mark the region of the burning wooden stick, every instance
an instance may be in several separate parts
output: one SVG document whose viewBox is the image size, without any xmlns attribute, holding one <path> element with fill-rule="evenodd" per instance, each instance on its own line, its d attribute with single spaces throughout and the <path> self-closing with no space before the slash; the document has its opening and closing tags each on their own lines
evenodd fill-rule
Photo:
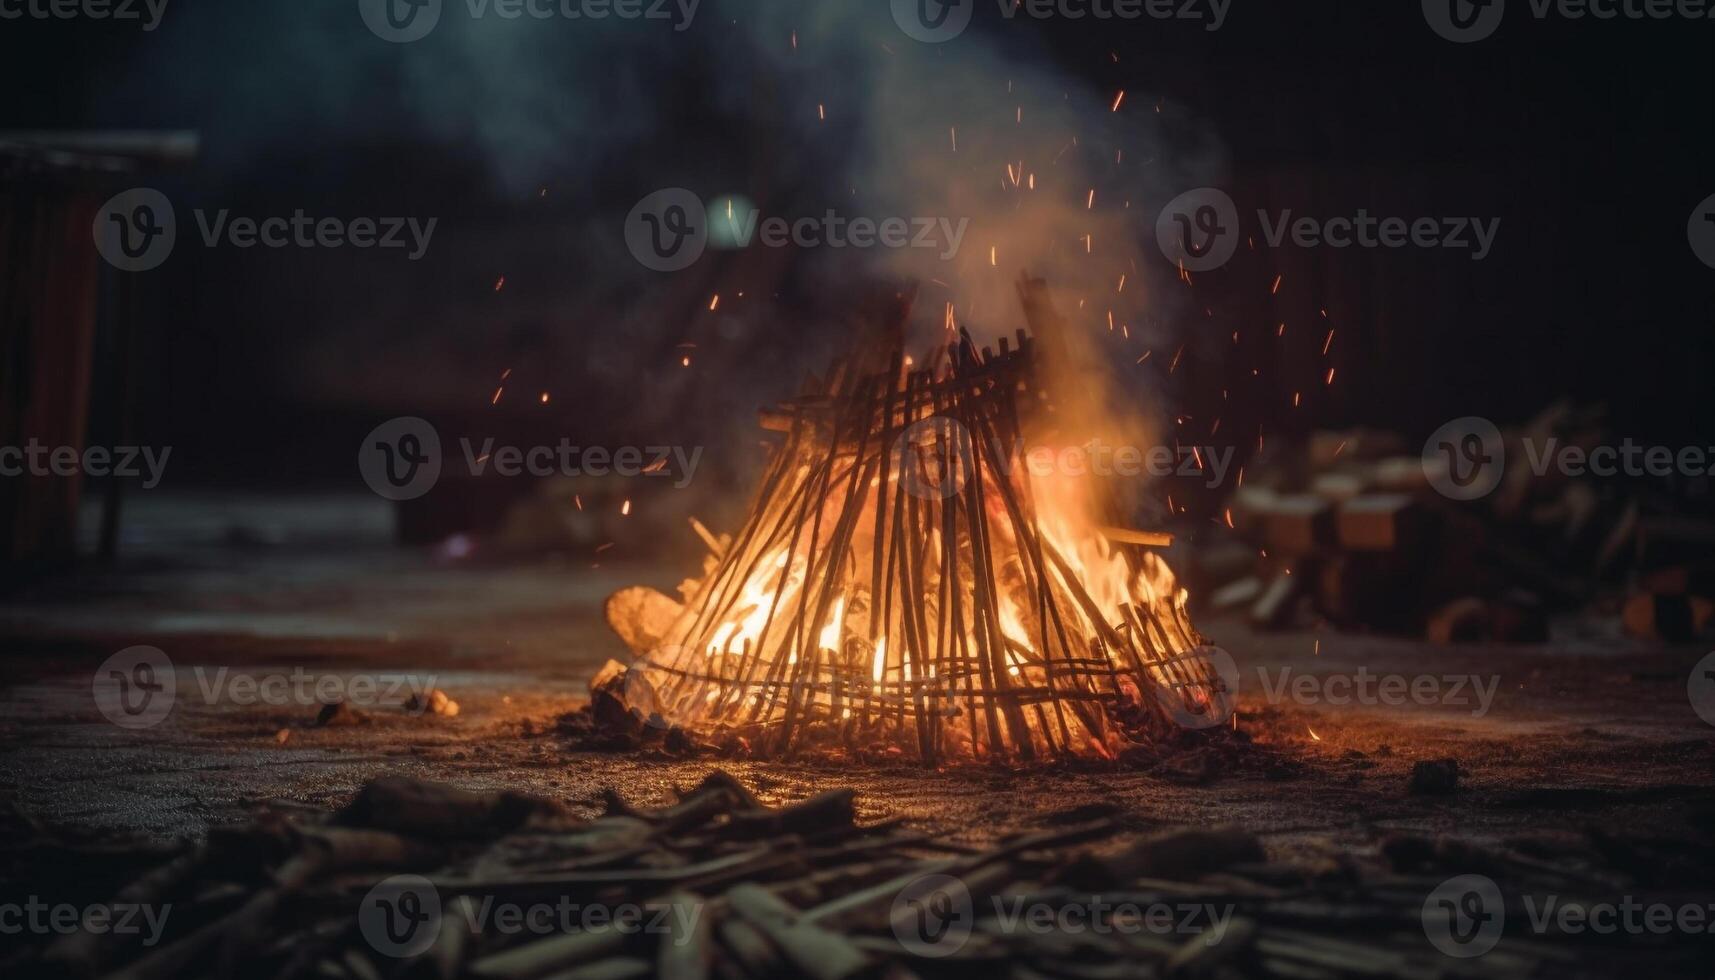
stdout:
<svg viewBox="0 0 1715 980">
<path fill-rule="evenodd" d="M 924 761 L 1112 756 L 1145 733 L 1135 724 L 1158 707 L 1157 690 L 1211 704 L 1213 671 L 1185 668 L 1202 643 L 1183 615 L 1184 598 L 1159 557 L 1111 548 L 1109 543 L 1160 548 L 1172 538 L 1106 524 L 1062 484 L 1039 486 L 1017 459 L 1022 444 L 1039 391 L 1034 338 L 1024 333 L 980 351 L 966 334 L 910 366 L 900 348 L 898 320 L 892 322 L 769 417 L 784 435 L 742 528 L 729 538 L 698 531 L 715 554 L 711 571 L 694 587 L 677 619 L 627 674 L 623 688 L 642 713 L 762 755 L 787 756 L 804 751 L 911 751 Z M 1054 331 L 1060 326 L 1040 285 L 1020 284 L 1031 324 Z M 648 636 L 656 629 L 627 629 L 628 637 Z"/>
</svg>

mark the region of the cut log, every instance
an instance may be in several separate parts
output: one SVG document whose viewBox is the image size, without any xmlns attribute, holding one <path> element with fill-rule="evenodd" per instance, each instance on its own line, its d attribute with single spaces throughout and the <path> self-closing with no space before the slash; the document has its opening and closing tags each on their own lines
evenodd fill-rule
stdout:
<svg viewBox="0 0 1715 980">
<path fill-rule="evenodd" d="M 657 962 L 657 975 L 664 980 L 706 980 L 710 973 L 714 954 L 712 939 L 712 914 L 707 902 L 685 891 L 674 891 L 661 904 L 667 915 L 667 929 L 662 935 Z"/>
<path fill-rule="evenodd" d="M 533 818 L 549 818 L 565 815 L 565 808 L 554 801 L 518 792 L 477 793 L 438 783 L 401 777 L 381 777 L 366 785 L 336 818 L 345 826 L 362 827 L 436 839 L 451 839 L 485 837 L 518 829 Z"/>
<path fill-rule="evenodd" d="M 1430 642 L 1440 645 L 1477 642 L 1486 638 L 1492 633 L 1488 605 L 1484 600 L 1474 597 L 1462 597 L 1446 604 L 1430 616 L 1426 628 L 1426 637 Z"/>
<path fill-rule="evenodd" d="M 1340 506 L 1336 518 L 1336 537 L 1341 547 L 1350 550 L 1372 552 L 1410 553 L 1418 551 L 1426 541 L 1429 520 L 1426 512 L 1406 494 L 1369 494 L 1353 498 Z"/>
<path fill-rule="evenodd" d="M 619 590 L 608 598 L 604 606 L 604 613 L 609 626 L 633 652 L 642 655 L 656 649 L 685 608 L 672 598 L 652 588 L 643 585 Z"/>
<path fill-rule="evenodd" d="M 1277 499 L 1267 514 L 1265 527 L 1269 549 L 1272 553 L 1287 557 L 1310 555 L 1321 551 L 1335 543 L 1333 507 L 1327 500 L 1309 495 L 1292 495 Z"/>
<path fill-rule="evenodd" d="M 1695 596 L 1641 593 L 1628 598 L 1622 611 L 1622 621 L 1628 633 L 1639 638 L 1666 641 L 1689 641 L 1707 632 L 1715 618 L 1715 602 Z"/>
<path fill-rule="evenodd" d="M 1171 533 L 1157 532 L 1149 532 L 1111 526 L 1103 526 L 1098 529 L 1101 534 L 1112 542 L 1160 548 L 1171 547 L 1175 538 Z"/>
<path fill-rule="evenodd" d="M 1253 834 L 1232 828 L 1174 830 L 1139 840 L 1125 851 L 1109 860 L 1108 869 L 1116 881 L 1127 881 L 1139 878 L 1156 878 L 1172 881 L 1185 881 L 1238 864 L 1264 862 L 1267 858 L 1260 842 Z"/>
<path fill-rule="evenodd" d="M 783 953 L 800 975 L 820 980 L 845 980 L 874 973 L 878 964 L 857 948 L 844 936 L 804 920 L 800 913 L 768 890 L 753 884 L 742 884 L 727 892 L 727 899 L 733 911 L 768 937 Z"/>
</svg>

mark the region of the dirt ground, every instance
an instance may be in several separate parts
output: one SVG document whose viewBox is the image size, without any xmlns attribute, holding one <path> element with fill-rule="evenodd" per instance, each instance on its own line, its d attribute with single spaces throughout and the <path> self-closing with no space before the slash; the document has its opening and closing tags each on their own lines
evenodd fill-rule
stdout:
<svg viewBox="0 0 1715 980">
<path fill-rule="evenodd" d="M 194 835 L 279 800 L 310 807 L 337 806 L 374 775 L 403 772 L 476 788 L 520 788 L 594 806 L 604 786 L 646 803 L 661 801 L 717 764 L 756 784 L 767 799 L 788 801 L 837 784 L 856 787 L 866 816 L 901 815 L 949 834 L 993 838 L 1087 803 L 1119 803 L 1138 825 L 1237 823 L 1266 834 L 1279 847 L 1362 846 L 1382 830 L 1407 829 L 1487 837 L 1605 825 L 1679 836 L 1715 816 L 1715 728 L 1701 722 L 1687 698 L 1687 675 L 1706 649 L 1646 647 L 1593 627 L 1560 623 L 1550 644 L 1527 647 L 1434 647 L 1416 641 L 1322 634 L 1257 635 L 1218 619 L 1199 624 L 1241 665 L 1239 729 L 1255 740 L 1258 763 L 1222 771 L 954 767 L 934 772 L 907 765 L 865 768 L 726 760 L 698 762 L 570 751 L 552 722 L 581 701 L 589 674 L 623 649 L 600 622 L 600 601 L 616 586 L 642 582 L 668 587 L 680 569 L 571 559 L 460 559 L 386 547 L 386 514 L 367 504 L 271 501 L 221 515 L 200 507 L 143 511 L 129 526 L 142 540 L 174 533 L 173 547 L 116 568 L 62 579 L 0 606 L 0 794 L 24 816 L 50 824 L 167 839 Z M 247 705 L 203 692 L 222 678 L 290 675 L 400 674 L 437 684 L 461 704 L 457 718 L 414 717 L 399 709 L 377 709 L 357 728 L 313 728 L 314 703 Z M 161 648 L 175 665 L 179 695 L 167 720 L 142 732 L 108 724 L 93 704 L 92 673 L 114 651 L 140 644 Z M 1434 704 L 1333 704 L 1319 680 L 1364 673 L 1439 680 Z M 1407 792 L 1414 762 L 1457 758 L 1461 786 L 1448 797 Z M 1271 696 L 1268 688 L 1304 675 L 1319 679 L 1311 698 Z M 270 520 L 269 547 L 232 531 Z M 187 512 L 203 516 L 197 533 L 185 532 Z"/>
<path fill-rule="evenodd" d="M 343 806 L 374 777 L 405 774 L 475 790 L 522 790 L 555 798 L 594 817 L 608 788 L 641 805 L 666 804 L 717 766 L 747 782 L 766 803 L 781 805 L 839 786 L 855 788 L 860 820 L 902 817 L 915 830 L 971 846 L 1113 807 L 1126 831 L 1235 825 L 1257 835 L 1271 860 L 1302 868 L 1385 867 L 1400 839 L 1449 841 L 1455 854 L 1508 854 L 1510 872 L 1574 873 L 1596 851 L 1608 862 L 1600 888 L 1625 887 L 1695 905 L 1708 905 L 1709 827 L 1715 824 L 1715 729 L 1694 711 L 1687 683 L 1705 648 L 1642 646 L 1597 623 L 1556 623 L 1552 643 L 1526 647 L 1436 647 L 1418 641 L 1321 633 L 1255 635 L 1238 623 L 1200 618 L 1199 626 L 1234 657 L 1240 671 L 1237 731 L 1214 748 L 1183 747 L 1148 767 L 847 766 L 577 751 L 555 722 L 585 702 L 587 680 L 607 658 L 626 654 L 601 620 L 601 603 L 614 588 L 639 583 L 670 590 L 683 568 L 639 562 L 617 546 L 601 557 L 523 557 L 393 549 L 384 510 L 371 501 L 289 500 L 234 505 L 208 501 L 149 503 L 129 521 L 131 558 L 56 579 L 0 602 L 0 892 L 97 902 L 214 828 Z M 415 715 L 394 704 L 366 708 L 363 725 L 317 728 L 314 691 L 254 703 L 244 683 L 295 678 L 321 682 L 398 678 L 444 690 L 461 706 L 456 716 Z M 137 644 L 157 647 L 173 666 L 172 711 L 151 728 L 120 727 L 101 713 L 93 689 L 104 660 Z M 1666 976 L 1698 975 L 1707 936 L 1681 936 L 1673 944 L 1584 945 L 1556 953 L 1581 976 L 1609 975 L 1624 961 Z M 1457 759 L 1458 789 L 1441 796 L 1410 791 L 1415 763 Z M 1427 686 L 1423 703 L 1381 701 L 1386 679 Z M 1396 948 L 1421 954 L 1422 936 L 1399 934 Z"/>
</svg>

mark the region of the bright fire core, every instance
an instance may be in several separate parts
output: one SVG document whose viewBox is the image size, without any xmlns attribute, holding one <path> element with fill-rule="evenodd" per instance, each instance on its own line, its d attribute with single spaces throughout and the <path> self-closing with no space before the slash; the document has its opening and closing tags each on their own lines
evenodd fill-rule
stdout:
<svg viewBox="0 0 1715 980">
<path fill-rule="evenodd" d="M 927 760 L 1114 755 L 1164 719 L 1205 728 L 1230 714 L 1230 699 L 1185 611 L 1186 595 L 1159 554 L 1106 537 L 1085 484 L 1064 477 L 1031 475 L 1018 457 L 1021 403 L 1032 397 L 1029 338 L 1020 335 L 1018 349 L 978 353 L 967 340 L 941 349 L 914 370 L 895 352 L 889 367 L 867 373 L 846 363 L 822 389 L 793 401 L 780 427 L 787 432 L 743 527 L 719 552 L 663 643 L 632 670 L 631 690 L 669 722 L 699 732 L 741 738 L 762 754 L 785 754 L 806 748 L 902 748 Z"/>
</svg>

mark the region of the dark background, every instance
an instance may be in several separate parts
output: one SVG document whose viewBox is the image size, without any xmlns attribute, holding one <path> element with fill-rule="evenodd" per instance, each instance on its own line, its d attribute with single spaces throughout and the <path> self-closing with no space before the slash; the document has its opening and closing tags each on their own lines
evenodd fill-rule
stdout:
<svg viewBox="0 0 1715 980">
<path fill-rule="evenodd" d="M 644 272 L 625 256 L 619 224 L 633 203 L 659 186 L 742 187 L 760 199 L 818 200 L 846 179 L 833 167 L 862 133 L 805 136 L 803 100 L 858 103 L 869 59 L 944 57 L 899 35 L 879 2 L 874 32 L 787 70 L 751 51 L 753 4 L 707 0 L 684 36 L 658 24 L 531 25 L 529 45 L 469 74 L 450 75 L 461 16 L 418 45 L 389 46 L 366 34 L 350 2 L 264 5 L 175 0 L 152 35 L 131 25 L 18 21 L 0 23 L 0 128 L 197 129 L 204 141 L 200 164 L 154 182 L 179 202 L 180 247 L 141 287 L 134 439 L 174 447 L 174 479 L 227 484 L 360 486 L 352 457 L 362 432 L 401 413 L 520 440 L 663 441 L 733 447 L 705 464 L 742 474 L 752 465 L 753 411 L 841 346 L 863 270 L 805 269 L 791 257 L 716 252 L 677 276 Z M 1499 215 L 1501 234 L 1488 260 L 1419 251 L 1291 250 L 1240 257 L 1151 314 L 1157 330 L 1187 345 L 1185 364 L 1169 377 L 1164 350 L 1126 377 L 1169 412 L 1226 420 L 1216 442 L 1358 424 L 1398 429 L 1414 441 L 1456 415 L 1519 422 L 1558 397 L 1609 404 L 1616 434 L 1673 446 L 1710 443 L 1708 386 L 1715 273 L 1696 261 L 1684 233 L 1692 209 L 1715 189 L 1706 70 L 1715 22 L 1537 20 L 1518 2 L 1494 38 L 1458 46 L 1433 35 L 1415 3 L 1235 3 L 1223 30 L 1208 34 L 1199 22 L 1004 21 L 984 2 L 969 35 L 942 49 L 980 44 L 1086 86 L 1068 101 L 1127 91 L 1127 112 L 1164 104 L 1167 130 L 1215 134 L 1220 174 L 1245 213 L 1289 206 L 1298 214 Z M 440 218 L 430 255 L 415 264 L 384 252 L 200 248 L 189 209 L 201 206 L 254 215 L 432 215 Z M 1154 187 L 1135 205 L 1149 282 L 1173 283 L 1153 242 L 1153 217 L 1169 195 Z M 98 387 L 92 444 L 114 414 Z M 1328 360 L 1319 356 L 1327 325 L 1338 329 Z M 1323 364 L 1338 369 L 1334 387 L 1319 384 Z M 507 368 L 507 396 L 490 404 Z"/>
</svg>

